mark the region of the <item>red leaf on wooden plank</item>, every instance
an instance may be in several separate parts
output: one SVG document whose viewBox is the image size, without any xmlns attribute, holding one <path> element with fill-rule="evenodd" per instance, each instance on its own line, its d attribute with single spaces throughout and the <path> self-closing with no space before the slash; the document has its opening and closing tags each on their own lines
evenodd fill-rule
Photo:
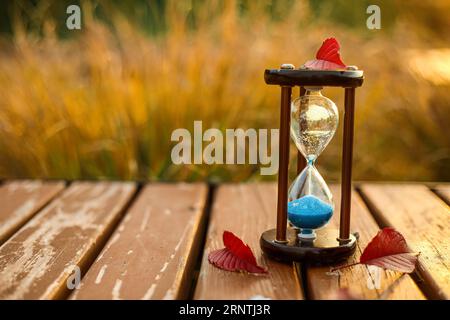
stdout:
<svg viewBox="0 0 450 320">
<path fill-rule="evenodd" d="M 223 236 L 223 240 L 225 248 L 210 252 L 208 256 L 208 261 L 217 267 L 229 271 L 246 271 L 252 273 L 267 273 L 267 270 L 257 265 L 256 259 L 251 250 L 250 247 L 232 233 L 228 231 L 224 231 Z"/>
<path fill-rule="evenodd" d="M 406 273 L 411 273 L 415 268 L 418 256 L 411 253 L 403 236 L 399 232 L 392 228 L 385 228 L 380 230 L 367 246 L 360 257 L 360 263 L 365 264 L 378 266 L 383 268 Z"/>
<path fill-rule="evenodd" d="M 334 267 L 333 271 L 349 267 L 358 264 L 374 265 L 382 268 L 405 273 L 410 273 L 414 271 L 418 259 L 417 254 L 411 253 L 403 236 L 393 228 L 384 228 L 378 232 L 376 236 L 372 239 L 364 250 L 360 258 L 360 262 L 335 268 Z"/>
<path fill-rule="evenodd" d="M 346 68 L 346 65 L 342 61 L 339 53 L 340 47 L 338 41 L 334 38 L 329 38 L 324 41 L 322 45 L 319 49 L 316 55 L 316 59 L 308 61 L 303 66 L 310 69 L 319 70 L 332 70 Z"/>
</svg>

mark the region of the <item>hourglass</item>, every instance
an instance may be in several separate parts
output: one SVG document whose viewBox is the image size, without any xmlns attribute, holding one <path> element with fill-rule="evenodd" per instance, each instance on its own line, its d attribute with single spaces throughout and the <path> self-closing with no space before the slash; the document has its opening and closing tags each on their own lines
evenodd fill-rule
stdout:
<svg viewBox="0 0 450 320">
<path fill-rule="evenodd" d="M 321 70 L 295 69 L 291 64 L 285 64 L 279 69 L 270 69 L 265 71 L 265 80 L 267 84 L 281 85 L 281 95 L 278 188 L 277 219 L 277 229 L 266 230 L 261 236 L 260 242 L 262 250 L 270 257 L 282 261 L 301 261 L 322 264 L 335 263 L 348 257 L 354 253 L 357 241 L 357 234 L 350 234 L 351 173 L 352 164 L 354 107 L 355 89 L 363 84 L 363 72 L 355 67 L 349 67 L 345 70 Z M 341 87 L 345 89 L 345 97 L 342 168 L 340 222 L 339 231 L 326 226 L 335 212 L 335 205 L 331 191 L 315 166 L 317 159 L 332 139 L 338 127 L 339 119 L 338 109 L 334 102 L 322 95 L 322 89 L 328 86 Z M 297 162 L 297 176 L 288 189 L 289 143 L 290 136 L 298 149 Z M 291 102 L 292 87 L 300 86 L 300 97 Z"/>
</svg>

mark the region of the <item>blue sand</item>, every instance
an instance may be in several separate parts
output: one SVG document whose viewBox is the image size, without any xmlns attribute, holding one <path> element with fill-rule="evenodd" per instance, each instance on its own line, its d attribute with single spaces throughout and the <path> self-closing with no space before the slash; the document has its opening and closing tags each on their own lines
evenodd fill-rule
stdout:
<svg viewBox="0 0 450 320">
<path fill-rule="evenodd" d="M 291 223 L 295 226 L 302 229 L 315 229 L 319 228 L 323 226 L 329 221 L 332 216 L 333 212 L 333 207 L 325 202 L 316 197 L 312 195 L 307 195 L 298 199 L 288 202 L 288 218 Z"/>
</svg>

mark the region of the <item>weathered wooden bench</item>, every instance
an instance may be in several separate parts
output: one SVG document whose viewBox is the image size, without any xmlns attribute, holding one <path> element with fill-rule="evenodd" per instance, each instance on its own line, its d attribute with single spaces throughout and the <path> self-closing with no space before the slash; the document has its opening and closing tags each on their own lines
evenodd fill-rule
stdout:
<svg viewBox="0 0 450 320">
<path fill-rule="evenodd" d="M 374 275 L 367 266 L 359 265 L 332 274 L 329 267 L 311 267 L 298 264 L 280 264 L 260 255 L 259 238 L 262 231 L 274 226 L 276 207 L 276 185 L 272 183 L 226 184 L 212 188 L 204 184 L 139 184 L 128 182 L 73 182 L 5 181 L 0 186 L 0 299 L 7 299 L 244 299 L 259 298 L 282 299 L 326 299 L 335 297 L 339 288 L 349 288 L 354 295 L 363 299 L 448 299 L 450 295 L 450 208 L 450 184 L 441 185 L 368 183 L 356 184 L 352 200 L 352 229 L 359 231 L 360 241 L 354 261 L 381 226 L 393 226 L 403 234 L 414 251 L 421 252 L 416 272 L 411 275 L 403 275 L 389 271 L 381 271 L 380 287 L 369 285 L 375 282 Z M 208 264 L 207 255 L 210 251 L 223 247 L 222 234 L 224 230 L 231 230 L 251 246 L 260 264 L 269 268 L 269 276 L 258 276 L 223 271 Z M 73 290 L 67 283 L 76 283 L 77 266 L 81 277 L 81 285 Z M 339 187 L 333 186 L 332 190 L 338 200 Z"/>
</svg>

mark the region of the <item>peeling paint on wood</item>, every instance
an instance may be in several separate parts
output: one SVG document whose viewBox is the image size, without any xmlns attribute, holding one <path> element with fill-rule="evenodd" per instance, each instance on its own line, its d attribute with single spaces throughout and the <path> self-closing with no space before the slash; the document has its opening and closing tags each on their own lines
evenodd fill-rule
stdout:
<svg viewBox="0 0 450 320">
<path fill-rule="evenodd" d="M 26 180 L 22 181 L 15 181 L 7 182 L 0 187 L 0 202 L 2 210 L 0 212 L 0 245 L 3 243 L 31 218 L 39 210 L 60 192 L 64 189 L 64 182 L 53 182 L 31 181 Z"/>
<path fill-rule="evenodd" d="M 193 240 L 200 234 L 200 221 L 204 218 L 203 209 L 207 196 L 207 186 L 203 184 L 185 184 L 180 193 L 180 186 L 172 184 L 151 184 L 144 187 L 117 229 L 83 279 L 80 289 L 71 296 L 72 299 L 112 299 L 116 298 L 125 299 L 170 299 L 186 297 L 186 286 L 190 283 L 193 265 L 188 265 L 188 260 L 196 256 L 199 243 Z M 104 265 L 108 266 L 107 271 L 101 276 L 101 285 L 95 284 Z"/>
<path fill-rule="evenodd" d="M 96 276 L 95 284 L 100 284 L 103 277 L 107 268 L 107 265 L 103 265 L 98 273 L 97 278 Z"/>
<path fill-rule="evenodd" d="M 101 244 L 103 240 L 120 215 L 121 211 L 134 192 L 135 188 L 134 184 L 102 182 L 94 183 L 80 182 L 74 184 L 46 207 L 0 248 L 0 299 L 48 299 L 61 297 L 67 291 L 66 282 L 71 273 L 66 266 L 75 265 L 83 267 L 85 262 L 91 259 L 97 245 Z"/>
</svg>

